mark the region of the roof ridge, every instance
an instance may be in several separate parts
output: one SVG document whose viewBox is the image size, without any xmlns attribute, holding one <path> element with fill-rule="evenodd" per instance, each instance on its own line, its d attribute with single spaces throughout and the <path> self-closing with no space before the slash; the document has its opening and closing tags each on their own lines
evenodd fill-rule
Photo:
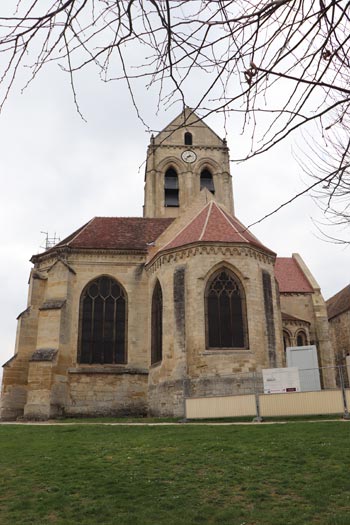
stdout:
<svg viewBox="0 0 350 525">
<path fill-rule="evenodd" d="M 217 205 L 217 207 L 226 220 L 234 231 L 243 239 L 243 241 L 247 243 L 248 241 L 238 230 L 231 222 L 222 209 Z"/>
<path fill-rule="evenodd" d="M 169 241 L 168 243 L 161 248 L 161 250 L 165 250 L 169 244 L 171 244 L 185 229 L 189 227 L 190 223 L 191 225 L 195 219 L 197 219 L 200 214 L 204 211 L 206 207 L 210 205 L 210 203 L 207 203 L 204 207 L 200 209 L 196 215 L 188 222 L 184 225 L 182 229 L 181 229 L 177 232 L 174 235 Z"/>
<path fill-rule="evenodd" d="M 214 201 L 210 201 L 209 203 L 207 216 L 205 221 L 203 227 L 201 234 L 199 238 L 199 240 L 202 240 L 204 234 L 210 217 L 211 209 L 212 211 L 212 206 Z"/>
<path fill-rule="evenodd" d="M 249 228 L 244 225 L 235 215 L 233 216 L 232 214 L 232 218 L 242 227 L 242 232 L 247 232 L 252 237 L 260 244 L 262 244 L 260 240 L 253 234 Z M 225 214 L 230 215 L 224 210 L 223 210 Z"/>
<path fill-rule="evenodd" d="M 93 217 L 90 221 L 87 222 L 77 234 L 68 241 L 67 245 L 71 243 L 82 233 L 86 230 L 86 229 L 97 217 Z"/>
<path fill-rule="evenodd" d="M 170 123 L 169 123 L 162 129 L 156 133 L 155 138 L 158 138 L 160 134 L 164 132 L 169 128 L 174 125 L 175 121 L 183 116 L 183 123 L 181 123 L 178 129 L 181 128 L 183 129 L 199 122 L 218 138 L 220 142 L 224 144 L 224 140 L 203 120 L 209 115 L 202 117 L 197 114 L 195 109 L 189 107 L 189 106 L 185 105 L 181 112 L 177 114 L 177 116 L 172 119 Z M 191 123 L 190 120 L 193 115 L 196 120 Z"/>
<path fill-rule="evenodd" d="M 337 316 L 350 310 L 350 283 L 343 288 L 327 300 L 326 302 L 328 317 L 329 320 Z"/>
<path fill-rule="evenodd" d="M 340 290 L 327 299 L 326 303 L 332 300 L 336 300 L 337 296 L 340 296 L 340 294 L 343 294 L 347 288 L 350 288 L 350 284 L 348 284 L 345 286 Z"/>
<path fill-rule="evenodd" d="M 144 221 L 145 220 L 163 220 L 174 219 L 171 217 L 150 217 L 132 216 L 96 216 L 90 220 L 97 219 L 136 219 Z"/>
</svg>

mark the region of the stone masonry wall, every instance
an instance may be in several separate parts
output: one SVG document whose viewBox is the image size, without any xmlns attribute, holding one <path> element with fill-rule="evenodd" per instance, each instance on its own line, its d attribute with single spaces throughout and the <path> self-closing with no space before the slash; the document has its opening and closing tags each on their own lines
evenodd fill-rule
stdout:
<svg viewBox="0 0 350 525">
<path fill-rule="evenodd" d="M 350 387 L 350 368 L 347 364 L 347 358 L 349 361 L 350 351 L 350 311 L 346 311 L 333 318 L 329 322 L 329 329 L 335 356 L 335 365 L 344 367 L 342 370 L 345 383 L 348 388 Z M 337 376 L 337 385 L 340 386 L 339 370 Z"/>
<path fill-rule="evenodd" d="M 28 308 L 18 316 L 18 322 L 15 349 L 15 355 L 4 367 L 2 386 L 0 417 L 5 420 L 13 420 L 19 417 L 23 416 L 24 408 L 27 401 L 28 388 L 27 383 L 30 357 L 36 349 L 39 312 L 39 307 L 43 301 L 46 285 L 46 279 L 32 270 L 30 278 L 30 283 L 28 297 Z"/>
<path fill-rule="evenodd" d="M 236 391 L 250 387 L 251 377 L 253 372 L 270 366 L 271 352 L 271 333 L 269 347 L 263 294 L 262 271 L 268 272 L 271 277 L 271 297 L 273 308 L 269 310 L 273 318 L 269 329 L 274 331 L 276 363 L 281 367 L 283 356 L 281 324 L 279 314 L 277 291 L 274 279 L 272 258 L 247 247 L 207 246 L 203 247 L 197 246 L 173 254 L 165 255 L 148 270 L 152 276 L 150 280 L 152 287 L 156 277 L 159 279 L 163 292 L 164 319 L 163 324 L 163 361 L 149 369 L 149 398 L 150 410 L 154 413 L 160 409 L 163 415 L 172 414 L 183 415 L 183 395 L 225 395 L 233 392 L 233 377 L 240 377 L 240 381 L 236 381 Z M 206 284 L 211 274 L 222 266 L 229 268 L 240 279 L 246 294 L 247 317 L 249 346 L 245 349 L 210 349 L 206 347 L 205 303 L 204 298 Z M 185 280 L 186 351 L 184 356 L 179 348 L 175 348 L 176 336 L 176 326 L 172 294 L 173 278 L 177 268 L 186 265 Z M 157 402 L 159 398 L 161 409 Z"/>
<path fill-rule="evenodd" d="M 28 312 L 23 314 L 20 323 L 16 356 L 5 368 L 3 385 L 2 412 L 3 417 L 13 419 L 24 414 L 34 418 L 52 417 L 61 413 L 105 413 L 109 407 L 114 412 L 145 412 L 148 357 L 148 284 L 144 269 L 144 256 L 106 252 L 60 254 L 65 259 L 45 258 L 35 268 L 33 273 L 40 274 L 40 279 L 33 280 Z M 105 374 L 105 365 L 93 365 L 102 371 L 96 370 L 89 375 L 74 373 L 81 367 L 77 361 L 79 336 L 79 322 L 80 296 L 87 283 L 101 275 L 108 275 L 116 279 L 125 289 L 129 306 L 127 320 L 127 365 L 115 365 L 119 372 L 116 376 Z M 48 367 L 47 363 L 32 363 L 29 374 L 29 361 L 34 352 L 39 349 L 57 350 L 56 362 L 50 363 L 50 375 L 46 375 L 45 386 L 40 386 L 40 379 Z M 120 366 L 126 370 L 126 375 L 120 374 Z M 90 370 L 92 365 L 84 365 L 85 369 Z M 41 294 L 36 293 L 39 283 Z"/>
<path fill-rule="evenodd" d="M 120 373 L 116 374 L 111 369 L 111 373 L 97 373 L 90 374 L 73 371 L 70 375 L 69 386 L 69 398 L 65 406 L 64 414 L 74 416 L 115 416 L 146 415 L 147 411 L 147 373 L 141 374 Z"/>
<path fill-rule="evenodd" d="M 229 211 L 233 213 L 233 203 L 232 184 L 230 172 L 228 148 L 224 142 L 209 128 L 195 116 L 190 117 L 185 126 L 182 114 L 177 119 L 154 139 L 148 149 L 146 171 L 145 200 L 144 217 L 176 217 L 182 214 L 192 203 L 195 197 L 200 191 L 200 173 L 205 167 L 212 173 L 215 190 L 215 196 L 218 202 L 226 206 Z M 171 166 L 176 169 L 178 175 L 179 191 L 179 207 L 164 207 L 164 172 Z M 182 160 L 181 155 L 187 149 L 194 151 L 197 157 L 194 163 L 187 163 Z M 184 145 L 184 135 L 185 131 L 190 131 L 193 138 L 193 144 L 189 146 Z"/>
</svg>

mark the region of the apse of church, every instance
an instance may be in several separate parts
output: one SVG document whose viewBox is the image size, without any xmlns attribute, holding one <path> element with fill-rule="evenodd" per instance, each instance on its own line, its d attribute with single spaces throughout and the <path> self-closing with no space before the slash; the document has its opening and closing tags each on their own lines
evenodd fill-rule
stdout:
<svg viewBox="0 0 350 525">
<path fill-rule="evenodd" d="M 112 217 L 96 217 L 49 250 L 33 257 L 27 309 L 19 315 L 15 354 L 4 366 L 1 412 L 2 419 L 30 418 L 45 419 L 62 415 L 139 415 L 143 414 L 183 416 L 185 396 L 225 395 L 244 391 L 253 372 L 264 368 L 285 366 L 282 329 L 293 324 L 316 341 L 322 362 L 330 364 L 332 359 L 324 316 L 324 302 L 316 285 L 295 257 L 281 262 L 277 275 L 275 271 L 276 254 L 263 245 L 234 215 L 228 145 L 188 108 L 168 126 L 151 140 L 147 153 L 145 180 L 144 216 L 134 218 Z M 296 272 L 292 291 L 288 287 L 286 275 L 292 266 Z M 298 308 L 308 300 L 309 309 Z M 281 296 L 287 312 L 281 312 Z"/>
</svg>

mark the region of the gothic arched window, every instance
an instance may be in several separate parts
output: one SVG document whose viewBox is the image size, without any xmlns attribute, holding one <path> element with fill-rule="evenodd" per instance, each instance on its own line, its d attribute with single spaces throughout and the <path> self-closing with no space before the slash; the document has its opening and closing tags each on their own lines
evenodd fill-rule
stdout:
<svg viewBox="0 0 350 525">
<path fill-rule="evenodd" d="M 205 294 L 206 310 L 207 332 L 207 348 L 246 348 L 248 345 L 246 314 L 244 290 L 238 278 L 230 271 L 226 268 L 222 268 L 211 277 L 207 285 Z"/>
<path fill-rule="evenodd" d="M 152 299 L 151 332 L 151 364 L 157 363 L 162 360 L 162 331 L 163 311 L 162 290 L 158 279 L 153 291 Z"/>
<path fill-rule="evenodd" d="M 297 343 L 297 346 L 306 346 L 307 344 L 307 338 L 305 332 L 302 330 L 300 330 L 297 335 L 296 339 Z"/>
<path fill-rule="evenodd" d="M 186 132 L 184 136 L 184 144 L 187 145 L 192 145 L 193 141 L 192 134 L 190 132 Z"/>
<path fill-rule="evenodd" d="M 177 173 L 174 168 L 170 168 L 165 172 L 164 185 L 164 202 L 166 207 L 179 207 L 179 194 L 178 177 Z"/>
<path fill-rule="evenodd" d="M 203 169 L 201 172 L 200 177 L 200 189 L 207 188 L 211 193 L 215 194 L 215 190 L 214 186 L 213 179 L 211 172 L 207 169 Z"/>
<path fill-rule="evenodd" d="M 80 321 L 79 348 L 78 359 L 80 363 L 87 364 L 122 364 L 126 362 L 127 305 L 127 298 L 126 293 L 121 285 L 115 280 L 108 276 L 102 276 L 95 279 L 88 284 L 83 291 L 80 302 Z"/>
</svg>

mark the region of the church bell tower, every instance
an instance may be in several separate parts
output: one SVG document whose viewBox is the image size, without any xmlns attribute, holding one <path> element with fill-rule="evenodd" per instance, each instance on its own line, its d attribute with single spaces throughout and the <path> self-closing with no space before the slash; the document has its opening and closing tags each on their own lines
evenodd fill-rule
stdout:
<svg viewBox="0 0 350 525">
<path fill-rule="evenodd" d="M 151 142 L 148 148 L 145 177 L 145 190 L 144 217 L 148 218 L 177 217 L 188 208 L 201 189 L 206 188 L 215 195 L 217 202 L 224 205 L 230 212 L 234 213 L 233 204 L 232 184 L 229 163 L 229 152 L 226 142 L 213 132 L 191 109 L 187 108 L 155 137 L 151 137 Z"/>
</svg>

